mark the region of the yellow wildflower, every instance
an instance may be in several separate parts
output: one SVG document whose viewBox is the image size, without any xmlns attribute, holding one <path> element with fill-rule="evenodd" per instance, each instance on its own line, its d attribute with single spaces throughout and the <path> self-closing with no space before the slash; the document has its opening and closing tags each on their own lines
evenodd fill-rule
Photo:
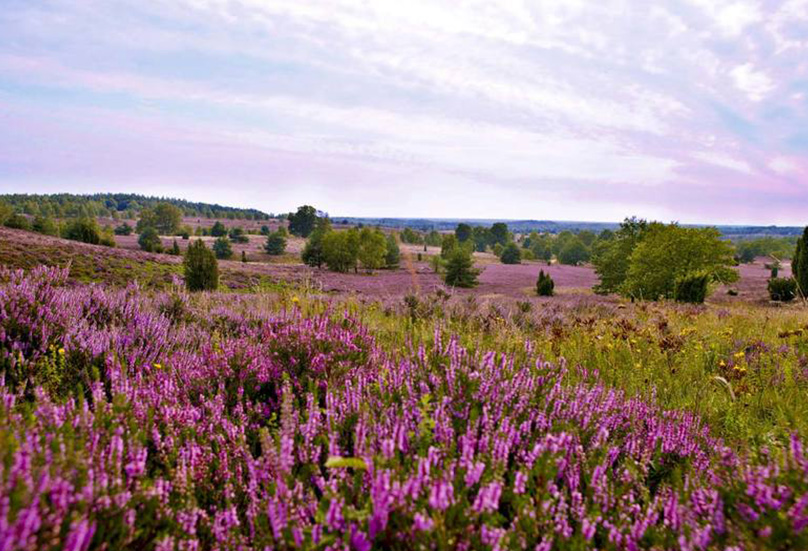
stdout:
<svg viewBox="0 0 808 551">
<path fill-rule="evenodd" d="M 721 361 L 720 359 L 719 366 L 724 367 L 726 366 L 726 362 L 722 359 Z"/>
<path fill-rule="evenodd" d="M 65 352 L 64 348 L 59 348 L 58 352 L 60 356 L 65 354 Z"/>
<path fill-rule="evenodd" d="M 742 351 L 740 351 L 736 353 L 735 352 L 734 356 L 736 359 L 740 359 L 745 357 L 745 353 Z"/>
<path fill-rule="evenodd" d="M 157 369 L 162 369 L 162 365 L 159 363 L 155 363 L 154 366 Z"/>
</svg>

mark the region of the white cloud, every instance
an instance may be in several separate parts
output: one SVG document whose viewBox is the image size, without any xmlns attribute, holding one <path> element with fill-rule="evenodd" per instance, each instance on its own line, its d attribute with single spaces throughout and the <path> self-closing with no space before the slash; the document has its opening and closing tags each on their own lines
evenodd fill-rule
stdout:
<svg viewBox="0 0 808 551">
<path fill-rule="evenodd" d="M 730 74 L 736 87 L 747 95 L 750 100 L 757 102 L 765 98 L 775 87 L 773 80 L 764 72 L 755 69 L 751 63 L 747 63 L 742 65 L 737 66 L 730 71 Z"/>
<path fill-rule="evenodd" d="M 716 151 L 707 151 L 703 152 L 696 152 L 691 155 L 695 158 L 704 161 L 713 165 L 739 172 L 750 174 L 753 172 L 752 167 L 745 161 L 737 159 L 728 154 Z"/>
</svg>

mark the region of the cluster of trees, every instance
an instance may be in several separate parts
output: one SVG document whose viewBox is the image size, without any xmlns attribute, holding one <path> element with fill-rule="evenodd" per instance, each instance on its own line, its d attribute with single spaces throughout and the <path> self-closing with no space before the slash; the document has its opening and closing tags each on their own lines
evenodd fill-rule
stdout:
<svg viewBox="0 0 808 551">
<path fill-rule="evenodd" d="M 791 259 L 794 253 L 797 237 L 763 237 L 759 238 L 739 241 L 736 245 L 736 256 L 739 262 L 744 263 L 751 263 L 758 257 L 772 257 L 780 260 Z"/>
<path fill-rule="evenodd" d="M 16 213 L 12 207 L 0 200 L 0 224 L 10 228 L 36 232 L 45 235 L 60 237 L 91 244 L 98 244 L 111 247 L 115 247 L 114 233 L 111 227 L 101 228 L 95 219 L 83 217 L 58 222 L 49 216 L 37 215 L 33 216 Z"/>
<path fill-rule="evenodd" d="M 302 252 L 302 260 L 308 265 L 316 267 L 326 266 L 330 270 L 339 272 L 358 271 L 360 267 L 369 272 L 377 269 L 398 267 L 400 260 L 400 250 L 394 235 L 386 235 L 380 229 L 362 228 L 354 228 L 338 231 L 334 230 L 329 219 L 325 217 L 317 217 L 308 234 L 309 238 Z"/>
<path fill-rule="evenodd" d="M 16 212 L 33 216 L 39 215 L 54 218 L 91 218 L 104 217 L 134 219 L 145 209 L 154 208 L 160 204 L 170 204 L 178 208 L 184 216 L 246 220 L 266 220 L 273 216 L 255 209 L 243 209 L 170 198 L 161 198 L 132 194 L 90 194 L 86 195 L 64 194 L 41 195 L 31 194 L 9 194 L 1 197 Z"/>
<path fill-rule="evenodd" d="M 599 240 L 593 250 L 592 263 L 601 282 L 594 288 L 597 293 L 618 293 L 631 298 L 654 300 L 663 298 L 689 302 L 702 302 L 707 295 L 709 285 L 713 283 L 732 283 L 740 277 L 735 269 L 734 249 L 731 242 L 722 239 L 718 230 L 714 228 L 687 228 L 674 224 L 664 224 L 631 218 L 625 220 L 617 231 L 608 239 Z"/>
</svg>

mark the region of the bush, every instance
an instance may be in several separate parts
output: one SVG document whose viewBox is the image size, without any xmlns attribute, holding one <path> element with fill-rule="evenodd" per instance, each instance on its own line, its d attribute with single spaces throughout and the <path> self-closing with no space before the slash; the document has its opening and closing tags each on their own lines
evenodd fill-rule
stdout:
<svg viewBox="0 0 808 551">
<path fill-rule="evenodd" d="M 446 270 L 445 281 L 447 285 L 455 287 L 468 288 L 476 286 L 478 282 L 477 279 L 480 271 L 474 267 L 471 254 L 462 247 L 457 247 L 450 255 L 446 265 Z"/>
<path fill-rule="evenodd" d="M 218 286 L 219 277 L 217 260 L 215 254 L 205 246 L 204 242 L 197 240 L 189 245 L 184 258 L 184 274 L 186 287 L 190 292 L 216 290 Z"/>
<path fill-rule="evenodd" d="M 171 250 L 171 254 L 175 256 L 179 256 L 181 255 L 181 251 L 178 243 L 176 239 L 173 242 L 172 248 Z"/>
<path fill-rule="evenodd" d="M 113 229 L 109 226 L 102 229 L 99 244 L 104 246 L 113 248 L 117 246 L 116 245 Z"/>
<path fill-rule="evenodd" d="M 513 242 L 509 242 L 505 247 L 501 254 L 500 259 L 503 264 L 521 264 L 521 253 L 519 247 Z"/>
<path fill-rule="evenodd" d="M 65 229 L 64 237 L 67 239 L 92 244 L 99 244 L 101 240 L 101 233 L 97 223 L 94 219 L 86 218 L 80 218 L 69 223 Z"/>
<path fill-rule="evenodd" d="M 536 291 L 539 296 L 553 296 L 554 292 L 554 282 L 550 275 L 545 273 L 543 270 L 540 270 L 536 285 Z"/>
<path fill-rule="evenodd" d="M 689 274 L 681 277 L 676 280 L 674 288 L 674 300 L 681 302 L 699 304 L 703 303 L 708 293 L 708 288 L 710 281 L 710 275 L 704 272 L 699 273 Z"/>
<path fill-rule="evenodd" d="M 225 236 L 220 236 L 215 240 L 213 247 L 213 251 L 215 252 L 215 256 L 219 259 L 228 259 L 233 256 L 233 252 L 231 247 L 230 240 Z"/>
<path fill-rule="evenodd" d="M 285 251 L 287 243 L 286 238 L 278 231 L 269 233 L 264 248 L 267 254 L 274 256 L 282 255 Z"/>
<path fill-rule="evenodd" d="M 793 278 L 773 278 L 768 281 L 767 289 L 771 300 L 781 302 L 791 302 L 797 295 L 797 281 Z"/>
<path fill-rule="evenodd" d="M 5 220 L 4 225 L 9 228 L 23 230 L 27 231 L 31 231 L 31 225 L 27 217 L 20 214 L 13 214 Z"/>
<path fill-rule="evenodd" d="M 116 227 L 114 231 L 115 235 L 126 236 L 133 234 L 133 228 L 128 223 L 124 223 Z"/>
<path fill-rule="evenodd" d="M 223 223 L 219 221 L 216 221 L 210 230 L 210 235 L 216 237 L 221 237 L 227 235 L 227 230 Z"/>
<path fill-rule="evenodd" d="M 34 220 L 32 226 L 33 231 L 46 235 L 55 236 L 59 235 L 58 228 L 53 219 L 49 217 L 37 216 Z"/>
<path fill-rule="evenodd" d="M 387 236 L 387 245 L 386 258 L 385 260 L 387 268 L 391 269 L 398 268 L 400 261 L 400 250 L 395 237 L 392 233 Z"/>
<path fill-rule="evenodd" d="M 162 243 L 156 229 L 148 226 L 139 236 L 138 243 L 141 249 L 147 252 L 152 252 L 159 253 L 163 251 Z"/>
<path fill-rule="evenodd" d="M 229 236 L 230 240 L 235 243 L 248 243 L 249 239 L 242 228 L 238 227 L 230 229 Z"/>
<path fill-rule="evenodd" d="M 242 251 L 241 258 L 242 263 L 246 263 L 248 262 L 246 254 L 246 251 Z"/>
</svg>

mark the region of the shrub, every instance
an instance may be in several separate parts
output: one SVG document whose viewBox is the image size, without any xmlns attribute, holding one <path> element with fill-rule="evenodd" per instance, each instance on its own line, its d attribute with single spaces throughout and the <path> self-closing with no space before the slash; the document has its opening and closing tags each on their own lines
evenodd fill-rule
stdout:
<svg viewBox="0 0 808 551">
<path fill-rule="evenodd" d="M 710 275 L 704 272 L 699 273 L 688 274 L 677 279 L 674 288 L 674 299 L 679 302 L 699 304 L 703 303 L 706 298 L 710 281 Z"/>
<path fill-rule="evenodd" d="M 500 259 L 503 264 L 521 264 L 521 253 L 518 245 L 513 242 L 509 242 L 505 247 L 501 254 Z"/>
<path fill-rule="evenodd" d="M 492 251 L 495 256 L 499 257 L 503 254 L 504 249 L 503 245 L 499 243 L 495 243 L 492 247 Z"/>
<path fill-rule="evenodd" d="M 31 225 L 27 217 L 20 214 L 15 213 L 8 217 L 5 221 L 4 225 L 9 228 L 23 230 L 27 231 L 31 231 Z"/>
<path fill-rule="evenodd" d="M 266 241 L 264 248 L 267 254 L 275 256 L 282 255 L 285 251 L 287 242 L 285 237 L 277 231 L 269 234 Z"/>
<path fill-rule="evenodd" d="M 550 275 L 545 273 L 543 270 L 540 270 L 536 285 L 536 291 L 539 296 L 553 296 L 554 292 L 554 282 Z"/>
<path fill-rule="evenodd" d="M 476 286 L 478 282 L 477 279 L 480 271 L 474 267 L 471 254 L 462 247 L 457 247 L 450 255 L 446 265 L 445 281 L 447 285 L 455 287 L 468 288 Z"/>
<path fill-rule="evenodd" d="M 216 237 L 221 237 L 227 235 L 227 230 L 223 223 L 219 221 L 216 221 L 210 230 L 210 235 Z"/>
<path fill-rule="evenodd" d="M 571 237 L 573 238 L 568 239 L 558 253 L 558 260 L 560 264 L 571 265 L 577 265 L 586 262 L 590 260 L 590 254 L 589 250 L 583 242 L 576 236 Z"/>
<path fill-rule="evenodd" d="M 138 243 L 141 249 L 147 252 L 152 252 L 159 253 L 163 251 L 162 243 L 156 229 L 148 226 L 139 236 Z"/>
<path fill-rule="evenodd" d="M 115 235 L 126 236 L 133 234 L 133 228 L 128 223 L 124 223 L 116 227 L 114 231 Z"/>
<path fill-rule="evenodd" d="M 109 226 L 102 229 L 99 244 L 104 246 L 113 248 L 117 246 L 116 245 L 113 229 Z"/>
<path fill-rule="evenodd" d="M 791 302 L 797 295 L 797 281 L 793 278 L 771 278 L 768 282 L 767 288 L 771 300 L 781 302 Z"/>
<path fill-rule="evenodd" d="M 101 233 L 97 223 L 94 219 L 86 218 L 80 218 L 69 223 L 65 229 L 64 238 L 72 240 L 92 244 L 99 244 L 101 240 Z"/>
<path fill-rule="evenodd" d="M 230 240 L 224 235 L 217 238 L 214 243 L 213 248 L 215 255 L 218 259 L 228 259 L 233 256 L 233 252 L 231 247 Z"/>
<path fill-rule="evenodd" d="M 218 263 L 215 254 L 205 246 L 204 241 L 198 240 L 189 245 L 184 258 L 184 274 L 186 287 L 190 292 L 217 290 L 219 278 L 218 267 Z"/>
<path fill-rule="evenodd" d="M 59 234 L 57 226 L 53 219 L 49 217 L 38 216 L 34 218 L 32 226 L 33 231 L 46 235 L 55 236 Z"/>
<path fill-rule="evenodd" d="M 242 228 L 238 227 L 230 229 L 229 236 L 230 240 L 235 243 L 248 243 L 249 239 L 247 235 Z"/>
<path fill-rule="evenodd" d="M 241 259 L 242 263 L 247 263 L 247 260 L 246 251 L 242 251 L 241 255 Z"/>
<path fill-rule="evenodd" d="M 178 243 L 176 239 L 174 239 L 172 247 L 171 254 L 175 256 L 179 256 L 181 255 L 181 251 Z"/>
<path fill-rule="evenodd" d="M 393 269 L 398 267 L 400 263 L 400 250 L 395 237 L 392 233 L 387 236 L 387 246 L 386 259 L 385 259 L 387 268 Z"/>
</svg>

